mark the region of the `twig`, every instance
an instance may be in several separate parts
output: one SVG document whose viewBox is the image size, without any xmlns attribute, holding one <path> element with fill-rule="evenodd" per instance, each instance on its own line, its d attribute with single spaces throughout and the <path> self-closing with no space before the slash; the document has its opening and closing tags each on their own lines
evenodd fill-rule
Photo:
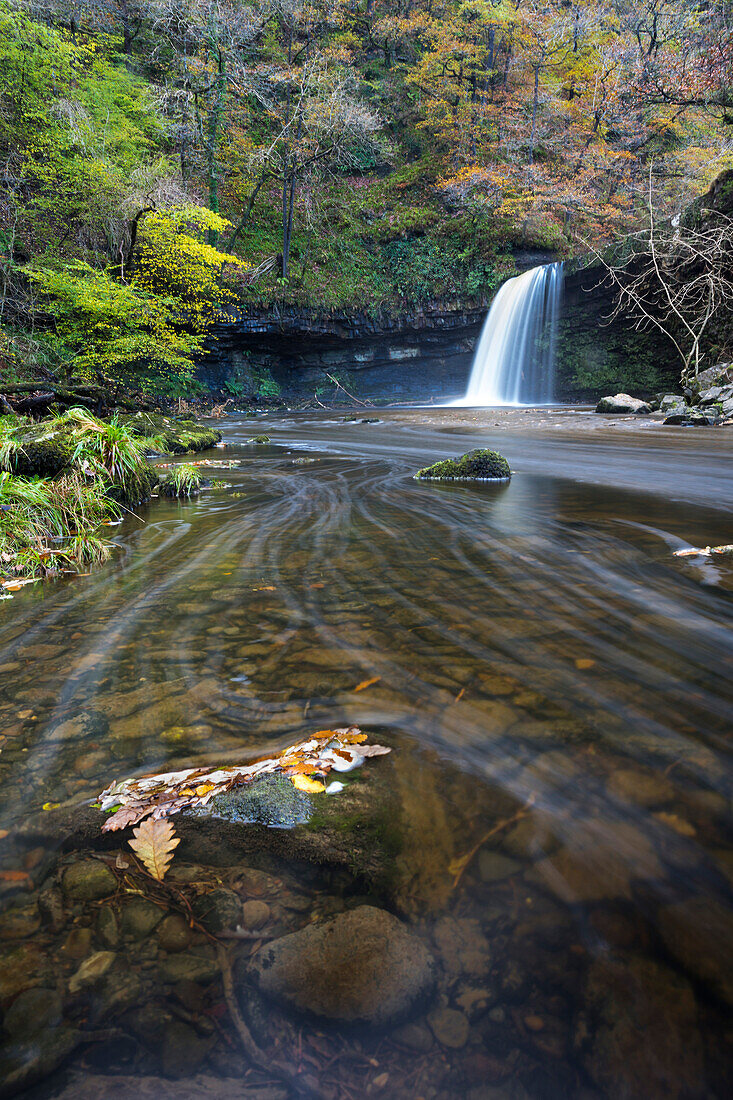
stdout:
<svg viewBox="0 0 733 1100">
<path fill-rule="evenodd" d="M 456 888 L 466 870 L 481 847 L 491 838 L 499 832 L 525 817 L 530 809 L 534 804 L 537 795 L 533 792 L 522 807 L 512 816 L 499 822 L 486 834 L 463 856 L 451 863 L 449 870 L 455 868 L 452 889 Z"/>
<path fill-rule="evenodd" d="M 337 378 L 327 372 L 324 372 L 329 379 L 334 383 L 337 389 L 341 389 L 355 404 L 365 407 L 373 407 L 373 403 L 369 401 L 360 400 L 348 391 Z"/>
</svg>

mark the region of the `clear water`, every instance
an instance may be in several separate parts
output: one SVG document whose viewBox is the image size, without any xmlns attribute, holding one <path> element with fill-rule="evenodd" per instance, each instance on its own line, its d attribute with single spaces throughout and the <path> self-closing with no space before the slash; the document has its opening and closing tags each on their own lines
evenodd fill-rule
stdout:
<svg viewBox="0 0 733 1100">
<path fill-rule="evenodd" d="M 467 390 L 463 398 L 453 403 L 457 406 L 480 407 L 535 405 L 551 404 L 554 399 L 555 346 L 563 283 L 563 263 L 538 266 L 504 282 L 494 298 L 476 348 Z"/>
<path fill-rule="evenodd" d="M 168 951 L 157 929 L 137 938 L 121 932 L 110 971 L 97 983 L 73 992 L 71 979 L 89 953 L 110 949 L 100 931 L 100 909 L 122 912 L 140 885 L 114 864 L 125 838 L 100 849 L 93 831 L 51 836 L 56 802 L 82 806 L 115 777 L 276 750 L 316 730 L 355 722 L 394 751 L 364 768 L 363 787 L 389 799 L 390 823 L 372 842 L 391 851 L 390 878 L 377 884 L 345 867 L 320 872 L 288 852 L 288 830 L 277 829 L 277 847 L 244 856 L 224 830 L 208 848 L 186 839 L 174 860 L 184 892 L 224 887 L 269 907 L 260 940 L 226 941 L 236 977 L 260 942 L 366 900 L 395 912 L 429 945 L 439 963 L 437 1000 L 417 1007 L 412 1030 L 348 1031 L 258 1005 L 242 982 L 242 1010 L 263 1049 L 295 1069 L 310 1095 L 458 1098 L 720 1097 L 731 1094 L 727 1038 L 733 943 L 730 730 L 733 710 L 732 571 L 724 562 L 673 558 L 676 547 L 731 542 L 732 446 L 722 432 L 590 432 L 581 413 L 525 421 L 520 411 L 473 426 L 455 410 L 436 413 L 384 413 L 373 426 L 294 417 L 261 425 L 281 447 L 246 448 L 252 422 L 225 423 L 228 451 L 211 453 L 242 465 L 220 473 L 231 485 L 190 503 L 159 501 L 120 528 L 117 560 L 89 577 L 27 589 L 0 607 L 0 898 L 0 1000 L 6 1015 L 27 985 L 61 992 L 62 1020 L 16 1022 L 0 1036 L 0 1057 L 26 1058 L 37 1069 L 33 1097 L 84 1097 L 133 1095 L 226 1097 L 279 1082 L 248 1062 L 217 977 L 172 980 L 171 961 L 213 952 L 212 942 L 195 927 L 183 952 Z M 416 467 L 480 444 L 498 447 L 517 473 L 507 486 L 420 484 L 410 478 Z M 53 919 L 50 900 L 64 866 L 96 851 L 119 876 L 119 892 L 105 901 L 76 902 Z M 458 1012 L 468 1028 L 451 1046 L 436 1011 Z M 64 1059 L 46 1057 L 62 1027 L 82 1034 Z M 454 862 L 473 853 L 457 882 Z"/>
</svg>

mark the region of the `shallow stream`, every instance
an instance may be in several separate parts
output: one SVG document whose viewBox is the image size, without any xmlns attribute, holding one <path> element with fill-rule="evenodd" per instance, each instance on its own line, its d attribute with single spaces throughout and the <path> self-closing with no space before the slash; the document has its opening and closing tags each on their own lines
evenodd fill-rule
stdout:
<svg viewBox="0 0 733 1100">
<path fill-rule="evenodd" d="M 728 1012 L 733 1001 L 733 942 L 730 732 L 733 709 L 733 568 L 722 559 L 673 557 L 674 549 L 733 542 L 733 447 L 720 430 L 608 429 L 581 413 L 501 414 L 471 420 L 464 410 L 365 412 L 379 424 L 304 414 L 259 420 L 272 446 L 246 445 L 256 422 L 234 418 L 222 422 L 227 448 L 201 455 L 225 467 L 204 469 L 227 482 L 190 503 L 157 500 L 113 530 L 120 549 L 112 563 L 87 577 L 30 587 L 0 606 L 0 940 L 0 1005 L 10 1017 L 3 1057 L 36 1044 L 33 1097 L 102 1097 L 113 1073 L 129 1094 L 167 1096 L 161 1077 L 178 1079 L 171 1097 L 275 1096 L 282 1085 L 248 1063 L 215 976 L 171 971 L 169 959 L 214 948 L 195 929 L 181 949 L 119 916 L 130 883 L 112 900 L 69 903 L 56 881 L 70 860 L 90 853 L 73 839 L 49 841 L 42 824 L 67 803 L 93 800 L 113 778 L 275 751 L 322 729 L 356 724 L 394 751 L 364 765 L 364 781 L 387 793 L 393 816 L 368 841 L 389 850 L 389 873 L 372 881 L 362 867 L 320 874 L 301 863 L 261 853 L 247 865 L 223 849 L 209 867 L 200 851 L 181 849 L 172 866 L 211 876 L 247 901 L 265 901 L 261 935 L 234 945 L 243 961 L 270 937 L 362 903 L 390 909 L 427 944 L 438 962 L 435 998 L 385 1029 L 347 1029 L 264 1009 L 258 1040 L 302 1074 L 305 1092 L 337 1100 L 364 1096 L 525 1100 L 529 1098 L 689 1098 L 731 1095 Z M 480 445 L 500 449 L 516 472 L 509 485 L 418 483 L 410 477 L 417 467 Z M 103 949 L 116 956 L 97 984 L 68 986 L 86 957 Z M 57 991 L 56 1017 L 35 1022 L 28 988 Z M 85 1037 L 54 1058 L 49 1037 L 71 1029 Z M 100 932 L 100 910 L 114 906 L 118 939 Z M 23 994 L 29 1011 L 10 1012 Z"/>
</svg>

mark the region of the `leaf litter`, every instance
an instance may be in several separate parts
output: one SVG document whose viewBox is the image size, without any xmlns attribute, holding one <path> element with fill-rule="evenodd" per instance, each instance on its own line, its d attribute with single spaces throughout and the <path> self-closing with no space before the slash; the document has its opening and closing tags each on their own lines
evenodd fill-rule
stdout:
<svg viewBox="0 0 733 1100">
<path fill-rule="evenodd" d="M 312 793 L 335 793 L 344 786 L 339 783 L 324 784 L 323 779 L 330 771 L 347 772 L 361 765 L 365 759 L 390 753 L 391 749 L 385 746 L 367 744 L 367 735 L 355 726 L 341 729 L 317 731 L 311 738 L 290 747 L 275 756 L 265 757 L 248 764 L 224 767 L 194 768 L 119 781 L 109 785 L 98 798 L 101 809 L 111 814 L 102 827 L 103 831 L 115 831 L 150 818 L 157 821 L 185 809 L 203 807 L 217 796 L 267 775 L 280 774 L 289 778 L 298 789 Z"/>
<path fill-rule="evenodd" d="M 164 819 L 147 817 L 133 832 L 133 839 L 129 841 L 130 846 L 155 880 L 162 881 L 171 863 L 175 848 L 180 842 L 180 838 L 176 837 L 171 823 Z"/>
</svg>

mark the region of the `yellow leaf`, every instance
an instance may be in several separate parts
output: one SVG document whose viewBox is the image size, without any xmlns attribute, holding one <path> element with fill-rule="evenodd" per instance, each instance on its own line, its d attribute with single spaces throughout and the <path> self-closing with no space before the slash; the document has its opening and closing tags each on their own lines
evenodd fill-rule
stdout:
<svg viewBox="0 0 733 1100">
<path fill-rule="evenodd" d="M 356 692 L 359 692 L 380 681 L 381 677 L 377 676 L 360 682 L 353 690 Z"/>
<path fill-rule="evenodd" d="M 170 822 L 161 818 L 157 819 L 149 817 L 144 820 L 137 829 L 132 830 L 134 839 L 129 841 L 130 846 L 156 881 L 162 881 L 173 857 L 173 850 L 180 842 L 180 838 L 175 837 L 174 829 Z"/>
<path fill-rule="evenodd" d="M 577 669 L 582 670 L 586 670 L 594 667 L 596 662 L 592 659 L 587 659 L 579 658 L 575 660 L 575 665 Z"/>
<path fill-rule="evenodd" d="M 195 788 L 195 794 L 200 797 L 201 797 L 207 794 L 212 790 L 214 790 L 216 785 L 212 783 L 208 782 Z"/>
<path fill-rule="evenodd" d="M 325 791 L 325 785 L 321 782 L 313 779 L 307 775 L 297 774 L 290 777 L 291 781 L 295 787 L 299 790 L 311 793 L 319 793 Z"/>
<path fill-rule="evenodd" d="M 47 802 L 42 805 L 42 810 L 47 811 L 54 810 L 60 806 L 60 803 Z"/>
</svg>

